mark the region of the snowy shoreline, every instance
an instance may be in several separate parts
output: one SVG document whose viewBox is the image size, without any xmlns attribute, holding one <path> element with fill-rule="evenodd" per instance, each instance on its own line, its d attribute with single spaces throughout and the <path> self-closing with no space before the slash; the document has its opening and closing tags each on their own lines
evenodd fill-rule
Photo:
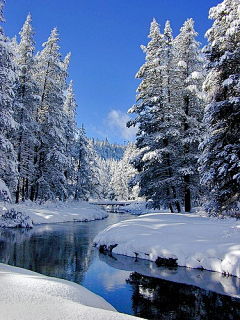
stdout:
<svg viewBox="0 0 240 320">
<path fill-rule="evenodd" d="M 229 275 L 240 277 L 240 222 L 233 218 L 223 219 L 213 219 L 190 214 L 154 213 L 140 216 L 136 219 L 126 220 L 107 228 L 98 234 L 94 240 L 94 244 L 100 249 L 127 256 L 154 261 L 160 258 L 164 261 L 171 259 L 176 262 L 178 266 L 214 271 Z"/>
<path fill-rule="evenodd" d="M 101 297 L 97 295 L 80 285 L 69 281 L 42 275 L 35 272 L 1 263 L 0 264 L 0 289 L 1 293 L 0 302 L 0 319 L 16 320 L 31 319 L 49 319 L 54 320 L 62 319 L 71 320 L 75 319 L 104 320 L 117 319 L 121 320 L 126 319 L 141 319 L 135 317 L 117 312 L 115 308 Z M 30 202 L 26 202 L 18 205 L 6 204 L 0 203 L 0 214 L 9 211 L 20 212 L 30 217 L 34 225 L 39 224 L 44 224 L 87 221 L 99 220 L 108 217 L 108 214 L 100 208 L 85 202 L 78 202 L 64 203 L 60 202 L 54 203 L 46 203 L 41 206 Z M 13 227 L 19 223 L 16 221 L 10 221 L 6 222 L 0 220 L 0 226 L 2 222 L 2 227 Z"/>
<path fill-rule="evenodd" d="M 69 281 L 42 275 L 32 271 L 0 263 L 0 289 L 1 293 L 0 300 L 0 318 L 3 319 L 13 320 L 18 319 L 18 320 L 33 319 L 37 320 L 46 319 L 57 320 L 61 319 L 72 320 L 78 319 L 101 320 L 109 320 L 114 319 L 118 320 L 129 319 L 141 319 L 128 315 L 119 313 L 107 302 L 101 297 L 97 295 L 80 285 Z"/>
<path fill-rule="evenodd" d="M 8 204 L 0 203 L 0 226 L 3 225 L 4 227 L 4 221 L 1 221 L 1 215 L 7 211 L 13 209 L 17 212 L 21 212 L 30 218 L 34 225 L 38 224 L 51 223 L 77 222 L 85 222 L 104 219 L 108 217 L 107 212 L 99 208 L 86 202 L 75 202 L 75 201 L 63 203 L 64 202 L 47 202 L 41 205 L 34 203 L 30 201 L 26 201 L 25 203 L 17 204 Z M 5 227 L 9 227 L 7 223 L 5 223 Z"/>
</svg>

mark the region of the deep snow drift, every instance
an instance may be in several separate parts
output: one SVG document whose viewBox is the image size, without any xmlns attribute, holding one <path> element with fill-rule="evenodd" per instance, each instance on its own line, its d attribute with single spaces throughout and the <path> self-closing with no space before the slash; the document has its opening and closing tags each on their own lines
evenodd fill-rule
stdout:
<svg viewBox="0 0 240 320">
<path fill-rule="evenodd" d="M 193 268 L 199 268 L 223 273 L 236 276 L 240 278 L 240 222 L 233 219 L 213 219 L 190 214 L 155 213 L 144 215 L 132 220 L 123 221 L 107 228 L 98 234 L 93 241 L 95 245 L 112 251 L 113 253 L 155 261 L 160 257 L 164 260 L 171 259 L 176 261 L 178 265 Z"/>
<path fill-rule="evenodd" d="M 16 205 L 0 203 L 0 216 L 8 210 L 14 209 L 18 212 L 21 212 L 25 214 L 30 217 L 34 224 L 47 223 L 54 223 L 74 221 L 89 221 L 102 219 L 107 217 L 108 215 L 105 211 L 94 205 L 92 205 L 86 202 L 77 202 L 73 201 L 68 203 L 58 202 L 54 203 L 50 201 L 40 205 L 29 201 L 25 201 L 27 202 Z M 8 223 L 0 219 L 0 225 L 5 223 L 8 228 Z"/>
<path fill-rule="evenodd" d="M 6 319 L 11 320 L 15 319 L 22 320 L 31 319 L 58 320 L 62 319 L 67 320 L 75 320 L 79 319 L 90 320 L 108 320 L 141 319 L 134 317 L 119 313 L 108 303 L 104 299 L 81 286 L 65 280 L 44 276 L 34 272 L 23 269 L 10 266 L 0 263 L 0 319 Z"/>
</svg>

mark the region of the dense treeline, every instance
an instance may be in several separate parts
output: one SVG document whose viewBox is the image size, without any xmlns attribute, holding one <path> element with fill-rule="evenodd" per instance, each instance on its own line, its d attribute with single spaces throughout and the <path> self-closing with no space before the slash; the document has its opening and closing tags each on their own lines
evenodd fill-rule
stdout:
<svg viewBox="0 0 240 320">
<path fill-rule="evenodd" d="M 11 40 L 6 37 L 1 26 L 0 33 L 0 49 L 1 53 L 0 68 L 1 85 L 0 96 L 1 111 L 0 116 L 0 173 L 1 185 L 6 184 L 17 203 L 29 199 L 33 201 L 40 200 L 56 199 L 65 200 L 69 198 L 86 200 L 95 194 L 98 183 L 95 171 L 95 151 L 86 137 L 84 129 L 78 129 L 75 120 L 76 105 L 72 80 L 67 86 L 68 67 L 70 59 L 70 53 L 62 60 L 58 43 L 59 37 L 57 29 L 53 29 L 48 39 L 43 45 L 43 50 L 34 55 L 34 33 L 31 17 L 29 13 L 20 33 L 20 44 L 15 39 Z M 2 14 L 3 1 L 1 1 L 1 21 L 5 20 Z"/>
<path fill-rule="evenodd" d="M 126 200 L 142 197 L 154 208 L 167 207 L 173 212 L 190 211 L 193 206 L 206 204 L 206 209 L 213 214 L 227 214 L 238 215 L 239 206 L 240 164 L 240 82 L 239 78 L 240 58 L 240 0 L 226 0 L 210 10 L 209 18 L 214 20 L 212 26 L 206 33 L 209 44 L 201 50 L 198 42 L 193 19 L 188 19 L 183 25 L 178 36 L 173 39 L 170 21 L 166 22 L 163 34 L 155 18 L 151 24 L 148 45 L 141 47 L 146 56 L 145 62 L 135 76 L 142 81 L 137 90 L 136 104 L 128 111 L 136 116 L 126 126 L 137 126 L 138 130 L 135 145 L 130 143 L 126 146 L 110 145 L 107 140 L 103 142 L 87 139 L 84 128 L 77 128 L 75 117 L 77 107 L 73 89 L 73 82 L 67 83 L 70 54 L 63 58 L 60 53 L 58 30 L 54 28 L 44 45 L 42 51 L 35 54 L 34 35 L 31 16 L 28 15 L 20 33 L 20 43 L 15 38 L 11 40 L 4 34 L 4 29 L 0 28 L 0 196 L 4 198 L 13 198 L 15 202 L 27 200 L 87 200 L 91 198 Z M 0 0 L 0 21 L 4 23 L 3 10 L 5 0 Z"/>
<path fill-rule="evenodd" d="M 43 45 L 43 50 L 35 54 L 34 30 L 32 26 L 32 19 L 29 13 L 20 33 L 20 40 L 18 44 L 15 38 L 11 40 L 5 35 L 2 26 L 0 30 L 0 49 L 1 53 L 0 68 L 1 85 L 0 94 L 0 199 L 13 199 L 16 203 L 27 200 L 36 201 L 57 200 L 88 200 L 92 198 L 103 198 L 120 200 L 137 198 L 137 188 L 131 189 L 128 185 L 128 181 L 134 171 L 133 167 L 129 163 L 133 145 L 123 146 L 111 144 L 106 140 L 102 142 L 87 138 L 84 128 L 78 129 L 75 121 L 76 105 L 72 81 L 67 85 L 68 69 L 70 58 L 70 53 L 63 60 L 60 52 L 58 31 L 54 27 L 48 39 Z M 0 1 L 1 7 L 1 22 L 4 22 L 3 11 L 4 1 Z"/>
<path fill-rule="evenodd" d="M 193 204 L 207 204 L 206 209 L 214 214 L 223 213 L 237 215 L 239 202 L 240 182 L 240 82 L 239 77 L 240 55 L 240 0 L 224 0 L 221 4 L 211 9 L 209 18 L 214 20 L 212 27 L 206 33 L 209 43 L 201 52 L 196 37 L 193 20 L 189 19 L 185 22 L 177 37 L 173 39 L 169 21 L 166 22 L 164 33 L 160 32 L 159 24 L 154 19 L 151 25 L 148 45 L 141 48 L 146 55 L 145 63 L 135 76 L 142 80 L 137 90 L 136 103 L 128 112 L 136 114 L 136 118 L 128 122 L 128 126 L 138 126 L 136 143 L 139 153 L 132 161 L 138 173 L 131 182 L 132 186 L 140 182 L 140 195 L 146 197 L 153 208 L 168 207 L 172 211 L 181 211 L 183 206 L 188 213 Z"/>
</svg>

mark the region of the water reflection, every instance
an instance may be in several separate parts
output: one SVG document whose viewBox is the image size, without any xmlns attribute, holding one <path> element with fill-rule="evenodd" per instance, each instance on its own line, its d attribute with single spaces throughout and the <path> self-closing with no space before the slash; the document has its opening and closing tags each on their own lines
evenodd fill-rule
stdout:
<svg viewBox="0 0 240 320">
<path fill-rule="evenodd" d="M 126 279 L 126 283 L 132 287 L 132 305 L 133 315 L 149 319 L 238 319 L 240 316 L 240 288 L 239 283 L 240 279 L 236 277 L 227 277 L 217 273 L 201 270 L 182 268 L 181 267 L 168 269 L 163 267 L 159 268 L 152 262 L 142 260 L 136 261 L 135 259 L 114 254 L 108 255 L 100 254 L 100 260 L 105 262 L 109 266 L 123 270 L 126 274 L 128 270 L 132 271 Z"/>
<path fill-rule="evenodd" d="M 1 238 L 10 240 L 1 245 L 1 250 L 0 257 L 1 261 L 16 266 L 18 266 L 41 273 L 46 275 L 58 277 L 77 282 L 81 282 L 83 273 L 86 271 L 91 261 L 92 256 L 88 253 L 90 246 L 84 244 L 86 238 L 77 235 L 69 230 L 67 233 L 62 231 L 60 225 L 53 230 L 47 228 L 40 231 L 37 227 L 37 232 L 31 231 L 27 234 L 21 234 L 7 230 L 1 231 Z"/>
<path fill-rule="evenodd" d="M 0 261 L 6 263 L 35 271 L 47 275 L 66 279 L 83 285 L 103 297 L 115 307 L 118 311 L 137 315 L 149 319 L 236 319 L 240 317 L 240 304 L 239 279 L 235 277 L 224 277 L 218 273 L 182 268 L 171 269 L 159 268 L 152 262 L 140 260 L 136 264 L 135 259 L 116 255 L 109 256 L 101 254 L 91 245 L 96 234 L 111 224 L 130 218 L 130 215 L 111 214 L 108 219 L 84 223 L 73 223 L 40 225 L 31 230 L 14 230 L 0 229 Z"/>
<path fill-rule="evenodd" d="M 201 289 L 196 287 L 144 276 L 134 271 L 127 280 L 127 283 L 131 284 L 133 288 L 132 302 L 134 313 L 137 316 L 150 319 L 239 319 L 240 314 L 239 303 L 237 299 Z"/>
<path fill-rule="evenodd" d="M 113 214 L 107 219 L 89 222 L 48 224 L 39 225 L 30 230 L 18 229 L 0 229 L 0 261 L 11 265 L 21 267 L 47 275 L 66 279 L 77 283 L 81 283 L 84 276 L 93 260 L 96 259 L 98 252 L 93 246 L 93 239 L 98 233 L 109 225 L 130 217 L 130 215 Z"/>
<path fill-rule="evenodd" d="M 205 290 L 212 291 L 218 293 L 222 295 L 229 295 L 236 298 L 240 299 L 240 279 L 236 277 L 225 276 L 220 273 L 207 271 L 207 270 L 185 268 L 185 267 L 168 268 L 164 267 L 159 267 L 153 262 L 146 260 L 140 260 L 140 259 L 136 262 L 134 258 L 123 256 L 112 253 L 110 254 L 102 254 L 98 257 L 110 266 L 121 270 L 130 271 L 134 271 L 140 274 L 150 277 L 158 278 L 163 280 L 167 280 L 172 282 L 194 286 L 196 286 Z"/>
</svg>

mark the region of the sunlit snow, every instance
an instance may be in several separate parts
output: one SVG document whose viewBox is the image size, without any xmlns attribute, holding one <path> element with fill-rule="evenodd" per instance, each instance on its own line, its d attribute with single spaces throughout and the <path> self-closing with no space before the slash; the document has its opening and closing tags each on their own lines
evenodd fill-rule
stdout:
<svg viewBox="0 0 240 320">
<path fill-rule="evenodd" d="M 68 203 L 58 202 L 47 202 L 40 205 L 34 203 L 30 201 L 25 201 L 27 202 L 18 205 L 6 204 L 0 203 L 0 213 L 5 210 L 2 208 L 16 208 L 17 211 L 21 211 L 27 214 L 32 220 L 34 224 L 45 223 L 54 223 L 74 221 L 86 221 L 99 220 L 107 217 L 108 215 L 106 212 L 86 202 L 77 202 L 73 201 Z"/>
<path fill-rule="evenodd" d="M 141 216 L 137 219 L 124 221 L 109 227 L 96 236 L 93 242 L 99 247 L 104 245 L 108 248 L 112 248 L 113 253 L 155 261 L 159 257 L 167 259 L 171 258 L 176 259 L 179 266 L 209 270 L 240 277 L 240 222 L 233 219 L 214 219 L 188 214 L 155 213 Z"/>
<path fill-rule="evenodd" d="M 83 287 L 74 283 L 65 280 L 44 276 L 34 272 L 10 266 L 4 264 L 0 264 L 0 319 L 17 320 L 33 319 L 38 320 L 46 319 L 57 320 L 62 319 L 66 320 L 75 319 L 93 320 L 128 319 L 141 319 L 134 317 L 119 313 L 107 302 L 102 298 Z"/>
</svg>

